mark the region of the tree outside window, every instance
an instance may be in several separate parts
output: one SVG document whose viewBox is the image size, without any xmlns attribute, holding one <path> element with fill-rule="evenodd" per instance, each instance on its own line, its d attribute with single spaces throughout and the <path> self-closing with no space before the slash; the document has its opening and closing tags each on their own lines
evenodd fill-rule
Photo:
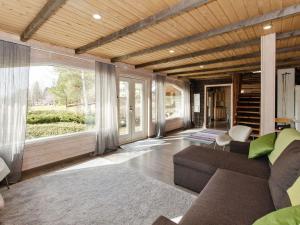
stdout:
<svg viewBox="0 0 300 225">
<path fill-rule="evenodd" d="M 89 130 L 94 128 L 95 120 L 95 76 L 94 71 L 83 70 L 75 68 L 55 66 L 35 66 L 30 68 L 30 81 L 28 99 L 27 127 L 26 138 L 29 139 L 53 136 Z"/>
</svg>

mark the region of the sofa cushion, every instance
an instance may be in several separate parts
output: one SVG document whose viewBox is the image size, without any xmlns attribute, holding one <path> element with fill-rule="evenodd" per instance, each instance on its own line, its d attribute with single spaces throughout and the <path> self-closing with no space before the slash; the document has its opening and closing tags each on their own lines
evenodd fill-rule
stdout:
<svg viewBox="0 0 300 225">
<path fill-rule="evenodd" d="M 230 152 L 218 150 L 214 150 L 210 148 L 199 146 L 189 146 L 189 147 L 178 153 L 174 155 L 174 163 L 203 172 L 208 174 L 213 175 L 218 168 L 231 170 L 234 171 L 251 175 L 267 179 L 269 178 L 270 170 L 268 163 L 266 159 L 254 160 L 249 160 L 246 155 Z"/>
<path fill-rule="evenodd" d="M 279 134 L 275 142 L 274 149 L 269 155 L 268 157 L 271 164 L 274 164 L 277 159 L 286 148 L 289 144 L 295 140 L 300 140 L 300 132 L 292 128 L 289 128 L 282 130 Z"/>
<path fill-rule="evenodd" d="M 300 176 L 298 176 L 298 178 L 294 183 L 287 191 L 290 201 L 292 206 L 300 205 Z"/>
<path fill-rule="evenodd" d="M 291 198 L 293 198 L 293 202 L 297 202 L 296 198 L 299 197 L 299 190 L 298 194 L 294 191 L 293 186 L 298 184 L 296 182 L 300 175 L 300 140 L 292 142 L 284 151 L 276 161 L 272 167 L 271 165 L 271 174 L 269 179 L 269 183 L 271 192 L 275 207 L 278 209 L 286 207 L 291 206 Z M 289 195 L 288 190 L 291 190 Z"/>
<path fill-rule="evenodd" d="M 248 158 L 253 159 L 253 158 L 257 158 L 268 154 L 273 151 L 276 138 L 276 134 L 274 133 L 269 133 L 271 134 L 267 134 L 260 137 L 255 140 L 251 141 L 250 146 Z"/>
<path fill-rule="evenodd" d="M 249 225 L 259 218 L 274 210 L 274 208 L 268 185 L 268 181 L 264 179 L 243 174 L 228 170 L 218 169 L 191 207 L 181 220 L 180 225 L 236 225 Z"/>
<path fill-rule="evenodd" d="M 299 225 L 300 223 L 300 206 L 293 206 L 295 207 L 290 207 L 284 208 L 280 210 L 275 211 L 270 213 L 256 221 L 253 225 L 268 225 L 266 224 L 275 225 Z"/>
</svg>

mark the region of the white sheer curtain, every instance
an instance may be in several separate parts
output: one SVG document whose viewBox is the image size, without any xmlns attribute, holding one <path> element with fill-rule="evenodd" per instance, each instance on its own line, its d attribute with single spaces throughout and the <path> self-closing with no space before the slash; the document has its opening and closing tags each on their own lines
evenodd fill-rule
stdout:
<svg viewBox="0 0 300 225">
<path fill-rule="evenodd" d="M 30 51 L 29 47 L 8 42 L 0 41 L 0 156 L 4 159 L 11 171 L 9 177 L 9 181 L 13 183 L 19 180 L 21 176 L 22 163 L 26 128 L 27 97 L 29 81 Z"/>
<path fill-rule="evenodd" d="M 157 75 L 156 78 L 156 137 L 159 138 L 164 137 L 165 135 L 165 92 L 165 81 L 166 77 L 165 76 Z"/>
<path fill-rule="evenodd" d="M 187 129 L 191 127 L 191 114 L 190 97 L 190 83 L 189 81 L 185 81 L 183 91 L 183 95 L 184 99 L 183 104 L 183 120 L 184 128 Z"/>
<path fill-rule="evenodd" d="M 96 62 L 96 70 L 95 68 L 96 76 L 96 119 L 97 139 L 97 143 L 96 154 L 102 154 L 108 151 L 114 150 L 118 148 L 119 144 L 118 139 L 118 119 L 117 96 L 116 70 L 114 65 Z"/>
</svg>

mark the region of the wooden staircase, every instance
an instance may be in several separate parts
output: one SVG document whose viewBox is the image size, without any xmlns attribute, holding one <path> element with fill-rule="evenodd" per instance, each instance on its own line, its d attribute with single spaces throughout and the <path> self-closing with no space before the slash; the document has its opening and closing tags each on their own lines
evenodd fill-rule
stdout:
<svg viewBox="0 0 300 225">
<path fill-rule="evenodd" d="M 236 124 L 249 126 L 253 129 L 252 136 L 256 137 L 259 136 L 260 128 L 260 74 L 247 74 L 241 76 L 240 91 L 238 97 L 238 101 L 236 107 Z"/>
<path fill-rule="evenodd" d="M 260 94 L 256 93 L 244 93 L 239 95 L 239 98 L 237 106 L 237 124 L 244 125 L 251 127 L 252 127 L 253 131 L 252 135 L 254 136 L 258 136 L 260 127 Z"/>
</svg>

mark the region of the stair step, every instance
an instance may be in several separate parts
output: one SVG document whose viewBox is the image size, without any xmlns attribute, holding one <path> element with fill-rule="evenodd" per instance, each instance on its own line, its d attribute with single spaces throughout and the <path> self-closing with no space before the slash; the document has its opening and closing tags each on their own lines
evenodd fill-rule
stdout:
<svg viewBox="0 0 300 225">
<path fill-rule="evenodd" d="M 256 99 L 260 99 L 260 96 L 252 96 L 248 95 L 250 96 L 242 95 L 244 96 L 240 95 L 239 98 L 243 98 Z"/>
<path fill-rule="evenodd" d="M 252 130 L 255 131 L 260 131 L 260 129 L 258 128 L 253 128 L 252 126 Z"/>
<path fill-rule="evenodd" d="M 255 125 L 259 125 L 261 124 L 256 122 L 242 121 L 238 121 L 238 123 L 245 124 Z"/>
<path fill-rule="evenodd" d="M 239 105 L 236 107 L 241 108 L 246 108 L 250 109 L 248 108 L 255 109 L 253 108 L 258 109 L 261 107 L 259 106 L 249 106 L 251 105 L 245 106 L 241 106 Z"/>
<path fill-rule="evenodd" d="M 250 104 L 254 104 L 255 103 L 256 104 L 260 104 L 260 101 L 251 101 L 239 100 L 238 103 Z"/>
<path fill-rule="evenodd" d="M 260 112 L 254 111 L 240 110 L 236 111 L 239 113 L 253 114 L 260 114 Z"/>
<path fill-rule="evenodd" d="M 260 117 L 258 116 L 239 116 L 238 114 L 237 118 L 244 119 L 255 119 L 256 121 L 256 119 L 260 120 Z"/>
</svg>

